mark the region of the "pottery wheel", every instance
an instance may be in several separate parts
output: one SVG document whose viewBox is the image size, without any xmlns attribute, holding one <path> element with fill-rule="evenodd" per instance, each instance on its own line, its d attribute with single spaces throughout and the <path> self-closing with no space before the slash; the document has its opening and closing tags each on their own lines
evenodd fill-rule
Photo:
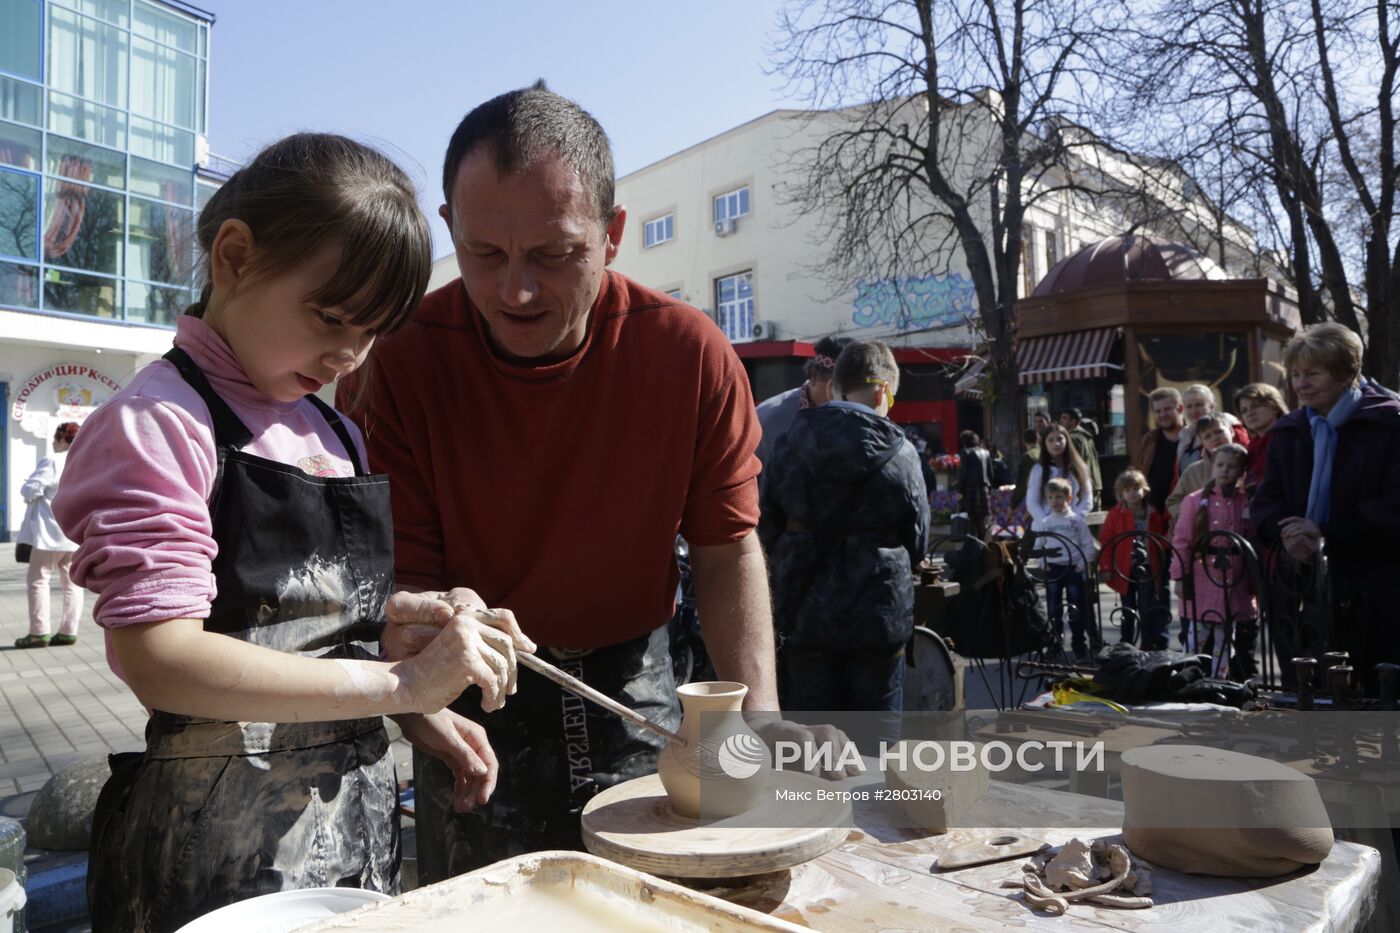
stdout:
<svg viewBox="0 0 1400 933">
<path fill-rule="evenodd" d="M 827 808 L 818 821 L 807 808 L 803 817 L 821 825 L 796 827 L 756 826 L 753 813 L 725 820 L 703 822 L 680 815 L 672 807 L 658 775 L 653 774 L 625 782 L 597 794 L 584 808 L 581 819 L 583 840 L 589 852 L 635 869 L 658 875 L 681 878 L 725 878 L 759 874 L 790 868 L 829 852 L 846 840 L 852 825 L 849 804 L 837 802 L 810 803 L 805 806 Z M 783 786 L 792 787 L 796 776 L 790 773 L 782 775 Z M 812 777 L 812 787 L 832 786 Z"/>
</svg>

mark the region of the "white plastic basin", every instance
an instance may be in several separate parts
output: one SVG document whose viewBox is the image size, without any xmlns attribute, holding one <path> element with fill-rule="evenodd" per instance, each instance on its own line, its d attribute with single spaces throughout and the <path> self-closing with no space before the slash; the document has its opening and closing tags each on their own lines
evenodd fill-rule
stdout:
<svg viewBox="0 0 1400 933">
<path fill-rule="evenodd" d="M 232 904 L 211 912 L 181 928 L 179 933 L 288 933 L 312 922 L 352 911 L 364 906 L 389 900 L 389 895 L 366 890 L 350 888 L 311 888 L 264 895 Z"/>
</svg>

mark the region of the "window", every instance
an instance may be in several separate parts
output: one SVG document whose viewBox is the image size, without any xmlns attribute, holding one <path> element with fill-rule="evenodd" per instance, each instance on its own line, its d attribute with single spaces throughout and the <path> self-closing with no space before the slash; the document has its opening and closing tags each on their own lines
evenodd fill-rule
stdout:
<svg viewBox="0 0 1400 933">
<path fill-rule="evenodd" d="M 194 54 L 203 54 L 200 45 L 200 27 L 197 22 L 164 8 L 138 0 L 135 6 L 135 16 L 132 29 L 136 35 L 147 37 L 166 45 Z"/>
<path fill-rule="evenodd" d="M 749 214 L 749 188 L 745 186 L 718 196 L 714 198 L 714 222 L 736 219 Z"/>
<path fill-rule="evenodd" d="M 122 274 L 123 232 L 126 199 L 123 195 L 66 180 L 46 179 L 44 183 L 45 210 L 43 240 L 44 263 L 118 275 Z"/>
<path fill-rule="evenodd" d="M 0 32 L 0 69 L 35 81 L 41 81 L 41 54 L 42 44 L 40 34 L 41 10 L 39 0 L 0 0 L 0 22 L 5 26 Z"/>
<path fill-rule="evenodd" d="M 124 188 L 126 184 L 126 158 L 123 153 L 67 139 L 51 134 L 48 141 L 46 170 L 48 174 L 63 176 L 115 188 Z"/>
<path fill-rule="evenodd" d="M 22 82 L 12 78 L 0 76 L 0 119 L 9 120 L 34 126 L 42 126 L 42 91 L 40 87 Z"/>
<path fill-rule="evenodd" d="M 0 256 L 38 260 L 38 208 L 39 176 L 0 169 Z"/>
<path fill-rule="evenodd" d="M 193 167 L 195 158 L 195 142 L 193 133 L 145 119 L 133 114 L 130 118 L 130 153 L 176 165 L 188 170 Z"/>
<path fill-rule="evenodd" d="M 197 211 L 202 211 L 218 190 L 218 186 L 201 181 L 196 184 L 195 196 L 196 200 L 195 205 Z"/>
<path fill-rule="evenodd" d="M 173 326 L 178 317 L 193 300 L 188 290 L 149 285 L 138 282 L 130 282 L 127 286 L 127 320 L 136 322 L 169 326 Z"/>
<path fill-rule="evenodd" d="M 1044 268 L 1046 275 L 1053 266 L 1059 261 L 1058 253 L 1058 229 L 1045 230 L 1045 247 L 1044 251 L 1045 261 Z"/>
<path fill-rule="evenodd" d="M 716 307 L 716 320 L 722 330 L 731 341 L 749 340 L 752 335 L 754 315 L 754 302 L 751 270 L 717 279 L 715 283 Z"/>
<path fill-rule="evenodd" d="M 56 92 L 49 91 L 49 127 L 51 131 L 119 149 L 125 149 L 127 140 L 127 117 L 125 112 Z"/>
<path fill-rule="evenodd" d="M 194 238 L 194 215 L 192 210 L 133 196 L 130 201 L 129 251 L 127 273 L 130 277 L 185 286 L 192 284 Z M 129 297 L 136 297 L 134 289 Z"/>
<path fill-rule="evenodd" d="M 672 240 L 674 236 L 674 214 L 668 214 L 647 222 L 644 227 L 644 248 L 649 248 Z"/>
<path fill-rule="evenodd" d="M 193 193 L 193 179 L 189 170 L 181 170 L 157 163 L 133 157 L 131 161 L 131 188 L 133 193 L 145 195 L 183 205 L 190 206 Z"/>
<path fill-rule="evenodd" d="M 125 0 L 54 0 L 58 5 L 68 7 L 86 15 L 124 27 L 128 26 L 128 11 L 129 3 Z"/>
<path fill-rule="evenodd" d="M 124 107 L 127 102 L 128 58 L 128 32 L 124 30 L 58 7 L 51 7 L 49 21 L 49 85 L 56 90 L 114 107 Z"/>
<path fill-rule="evenodd" d="M 0 120 L 0 164 L 7 164 L 36 172 L 41 146 L 41 133 L 37 130 Z"/>
<path fill-rule="evenodd" d="M 122 280 L 76 273 L 71 271 L 51 268 L 45 271 L 43 295 L 45 309 L 108 318 L 117 318 L 122 316 Z"/>
<path fill-rule="evenodd" d="M 683 300 L 681 288 L 667 289 L 665 294 L 677 300 Z"/>
<path fill-rule="evenodd" d="M 29 266 L 0 261 L 0 306 L 7 306 L 29 308 L 37 308 L 39 304 L 39 269 L 35 266 Z"/>
<path fill-rule="evenodd" d="M 199 114 L 203 104 L 202 67 L 198 58 L 141 38 L 132 38 L 132 113 L 193 130 L 200 129 Z"/>
</svg>

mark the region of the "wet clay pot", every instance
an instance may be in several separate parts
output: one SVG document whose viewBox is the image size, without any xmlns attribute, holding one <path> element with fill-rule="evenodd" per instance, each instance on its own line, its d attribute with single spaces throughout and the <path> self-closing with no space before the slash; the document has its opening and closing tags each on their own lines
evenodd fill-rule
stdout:
<svg viewBox="0 0 1400 933">
<path fill-rule="evenodd" d="M 737 815 L 760 804 L 772 768 L 771 755 L 763 740 L 747 726 L 740 709 L 748 687 L 736 682 L 703 682 L 684 685 L 677 690 L 684 716 L 678 733 L 687 743 L 683 746 L 672 740 L 661 753 L 658 764 L 659 776 L 675 811 L 690 818 L 718 819 Z"/>
</svg>

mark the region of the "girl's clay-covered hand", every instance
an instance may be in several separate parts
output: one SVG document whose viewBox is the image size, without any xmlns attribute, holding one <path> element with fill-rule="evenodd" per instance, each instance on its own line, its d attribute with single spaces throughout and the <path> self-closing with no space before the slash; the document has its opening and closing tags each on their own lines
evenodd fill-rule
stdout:
<svg viewBox="0 0 1400 933">
<path fill-rule="evenodd" d="M 416 748 L 440 760 L 452 770 L 455 778 L 451 804 L 456 812 L 464 813 L 488 802 L 496 785 L 498 774 L 498 761 L 481 726 L 448 709 L 429 715 L 409 715 L 395 717 L 405 736 Z"/>
<path fill-rule="evenodd" d="M 516 687 L 516 650 L 534 652 L 535 646 L 520 630 L 510 610 L 479 610 L 463 609 L 457 611 L 422 651 L 393 667 L 414 712 L 435 713 L 448 705 L 469 686 L 476 685 L 482 691 L 481 707 L 488 712 L 499 709 Z"/>
<path fill-rule="evenodd" d="M 391 660 L 401 660 L 414 656 L 424 649 L 459 610 L 487 610 L 486 604 L 475 591 L 463 586 L 446 591 L 399 591 L 390 596 L 386 606 L 386 625 L 380 639 L 385 657 Z"/>
</svg>

